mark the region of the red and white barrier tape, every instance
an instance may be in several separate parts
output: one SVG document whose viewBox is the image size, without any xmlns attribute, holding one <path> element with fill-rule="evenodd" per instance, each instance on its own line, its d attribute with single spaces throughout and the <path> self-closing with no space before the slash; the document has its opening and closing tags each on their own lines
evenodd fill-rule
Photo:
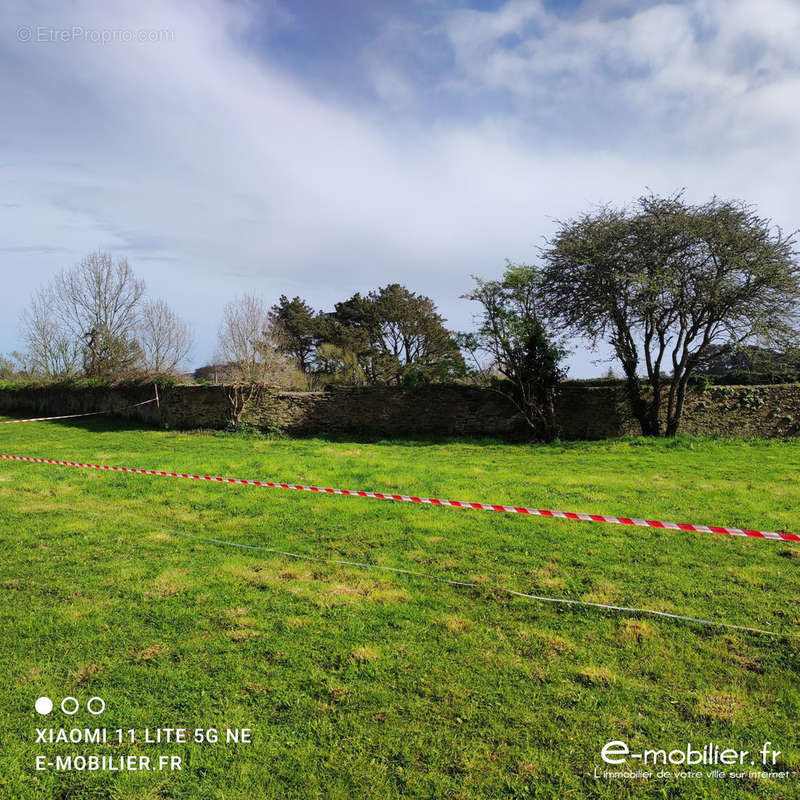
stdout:
<svg viewBox="0 0 800 800">
<path fill-rule="evenodd" d="M 149 404 L 157 401 L 157 397 L 149 400 L 127 406 L 120 409 L 100 411 L 76 414 L 35 418 L 20 419 L 0 421 L 0 424 L 11 424 L 59 420 L 92 416 L 118 413 L 136 407 Z"/>
<path fill-rule="evenodd" d="M 511 506 L 460 501 L 373 492 L 327 488 L 272 482 L 123 467 L 0 454 L 0 459 L 15 461 L 157 476 L 271 488 L 275 488 L 404 502 L 529 515 L 589 522 L 598 522 L 683 531 L 712 533 L 796 542 L 800 542 L 800 535 L 786 532 L 771 532 L 748 529 L 739 529 L 716 526 L 686 524 L 621 517 L 587 514 Z"/>
</svg>

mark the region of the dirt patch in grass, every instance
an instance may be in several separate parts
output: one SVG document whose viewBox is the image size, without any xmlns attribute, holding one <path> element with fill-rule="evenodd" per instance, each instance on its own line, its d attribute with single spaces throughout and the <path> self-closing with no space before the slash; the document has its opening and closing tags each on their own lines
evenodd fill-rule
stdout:
<svg viewBox="0 0 800 800">
<path fill-rule="evenodd" d="M 744 706 L 743 700 L 731 694 L 707 694 L 699 698 L 695 709 L 697 716 L 720 721 L 728 721 L 738 717 Z"/>
<path fill-rule="evenodd" d="M 286 618 L 283 622 L 285 626 L 291 629 L 295 629 L 295 630 L 313 626 L 314 622 L 313 618 L 306 616 L 294 616 Z"/>
<path fill-rule="evenodd" d="M 137 661 L 148 662 L 156 659 L 167 652 L 167 648 L 159 644 L 155 644 L 135 654 L 135 660 Z"/>
<path fill-rule="evenodd" d="M 577 680 L 587 686 L 607 686 L 614 682 L 614 675 L 607 669 L 603 667 L 591 666 L 582 668 L 577 672 Z"/>
<path fill-rule="evenodd" d="M 233 630 L 227 631 L 227 636 L 235 641 L 241 641 L 257 637 L 261 635 L 260 632 L 251 628 L 243 627 L 241 628 L 237 628 Z"/>
<path fill-rule="evenodd" d="M 618 600 L 620 595 L 619 588 L 614 584 L 610 582 L 602 582 L 592 591 L 583 595 L 581 599 L 585 602 L 607 604 L 613 604 Z"/>
<path fill-rule="evenodd" d="M 333 703 L 341 703 L 346 701 L 349 697 L 351 693 L 349 688 L 340 684 L 333 684 L 328 687 L 328 696 Z"/>
<path fill-rule="evenodd" d="M 357 580 L 352 583 L 337 582 L 332 584 L 326 580 L 319 580 L 306 584 L 301 583 L 288 588 L 289 592 L 308 600 L 318 607 L 325 608 L 363 603 L 374 603 L 382 605 L 388 605 L 409 600 L 411 596 L 405 590 L 387 582 Z"/>
<path fill-rule="evenodd" d="M 102 666 L 97 664 L 88 664 L 79 668 L 72 673 L 73 680 L 76 686 L 82 686 L 93 676 L 97 674 L 102 670 Z"/>
<path fill-rule="evenodd" d="M 499 670 L 522 669 L 525 665 L 523 660 L 518 654 L 504 650 L 484 648 L 482 652 L 482 656 L 487 665 L 494 670 Z"/>
<path fill-rule="evenodd" d="M 651 625 L 645 621 L 634 619 L 625 619 L 620 626 L 620 633 L 625 640 L 639 644 L 643 639 L 650 638 L 656 635 L 656 629 Z"/>
<path fill-rule="evenodd" d="M 380 658 L 380 653 L 376 650 L 368 646 L 356 647 L 352 652 L 352 657 L 355 662 L 361 664 L 369 662 Z"/>
<path fill-rule="evenodd" d="M 559 656 L 571 652 L 575 649 L 575 645 L 567 639 L 556 634 L 548 633 L 540 635 L 544 648 L 545 655 L 549 657 L 554 656 Z"/>
<path fill-rule="evenodd" d="M 448 631 L 453 634 L 460 635 L 468 632 L 474 629 L 474 623 L 467 619 L 453 616 L 455 617 L 449 617 L 443 620 L 443 624 Z"/>
<path fill-rule="evenodd" d="M 746 643 L 734 636 L 725 637 L 724 642 L 726 646 L 724 652 L 725 656 L 732 659 L 737 663 L 749 671 L 756 673 L 763 673 L 764 669 L 763 660 L 756 656 L 752 655 Z"/>
<path fill-rule="evenodd" d="M 308 580 L 312 578 L 312 574 L 310 571 L 306 571 L 295 569 L 286 569 L 279 572 L 278 576 L 280 580 L 287 581 Z"/>
<path fill-rule="evenodd" d="M 539 568 L 538 573 L 541 577 L 551 576 L 558 572 L 559 572 L 560 566 L 553 561 L 549 561 L 544 564 Z"/>
<path fill-rule="evenodd" d="M 161 573 L 154 581 L 154 590 L 149 595 L 162 598 L 178 595 L 186 591 L 189 587 L 189 582 L 185 571 L 179 569 L 171 568 Z"/>
<path fill-rule="evenodd" d="M 243 584 L 260 591 L 277 586 L 280 582 L 278 575 L 278 570 L 266 565 L 247 565 L 249 564 L 233 563 L 225 563 L 221 568 L 221 572 L 229 578 L 236 584 Z"/>
<path fill-rule="evenodd" d="M 225 609 L 222 613 L 224 618 L 233 619 L 239 618 L 245 616 L 249 613 L 249 608 L 241 606 Z"/>
<path fill-rule="evenodd" d="M 387 584 L 385 585 L 379 585 L 369 593 L 368 597 L 372 601 L 380 605 L 391 605 L 396 603 L 407 602 L 411 600 L 411 596 L 409 592 L 402 588 Z"/>
<path fill-rule="evenodd" d="M 345 457 L 356 458 L 362 455 L 363 451 L 359 449 L 344 450 L 327 447 L 329 448 L 324 448 L 324 452 L 329 455 L 340 457 Z"/>
<path fill-rule="evenodd" d="M 23 685 L 30 683 L 37 683 L 41 681 L 42 671 L 39 667 L 30 666 L 24 670 L 18 679 L 18 684 Z"/>
</svg>

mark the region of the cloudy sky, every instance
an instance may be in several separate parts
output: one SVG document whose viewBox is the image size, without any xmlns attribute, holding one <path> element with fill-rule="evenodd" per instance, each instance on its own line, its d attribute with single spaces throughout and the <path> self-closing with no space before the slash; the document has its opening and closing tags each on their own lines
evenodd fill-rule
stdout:
<svg viewBox="0 0 800 800">
<path fill-rule="evenodd" d="M 649 189 L 664 194 L 685 187 L 691 201 L 717 195 L 747 199 L 785 228 L 800 227 L 800 3 L 795 0 L 630 0 L 518 0 L 464 3 L 453 0 L 311 0 L 156 2 L 6 2 L 0 11 L 0 273 L 3 277 L 0 354 L 18 347 L 17 316 L 32 291 L 57 271 L 97 248 L 127 256 L 153 295 L 165 297 L 196 329 L 195 366 L 210 359 L 223 303 L 238 293 L 255 290 L 271 301 L 282 293 L 301 295 L 318 308 L 394 280 L 433 297 L 453 328 L 467 329 L 474 309 L 459 296 L 470 288 L 470 274 L 496 277 L 507 259 L 531 262 L 558 219 L 566 219 L 604 202 L 625 203 Z M 601 373 L 593 355 L 579 348 L 569 363 L 574 377 Z"/>
</svg>

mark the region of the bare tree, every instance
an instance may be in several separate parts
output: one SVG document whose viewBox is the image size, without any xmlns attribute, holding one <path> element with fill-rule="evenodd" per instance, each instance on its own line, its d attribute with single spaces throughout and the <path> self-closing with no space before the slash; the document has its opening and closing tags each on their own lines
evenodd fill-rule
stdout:
<svg viewBox="0 0 800 800">
<path fill-rule="evenodd" d="M 140 315 L 139 337 L 143 364 L 148 373 L 163 375 L 175 375 L 187 358 L 193 343 L 193 335 L 188 325 L 162 300 L 154 300 L 144 302 Z"/>
<path fill-rule="evenodd" d="M 28 306 L 20 316 L 23 337 L 26 347 L 24 359 L 24 370 L 33 374 L 52 379 L 75 377 L 81 370 L 81 350 L 80 343 L 72 334 L 69 328 L 59 316 L 57 310 L 57 299 L 53 289 L 50 285 L 39 290 L 33 296 Z"/>
<path fill-rule="evenodd" d="M 232 381 L 227 390 L 232 424 L 238 424 L 248 403 L 257 398 L 265 384 L 291 387 L 304 381 L 302 374 L 292 362 L 280 353 L 277 347 L 268 308 L 261 297 L 250 293 L 231 300 L 224 308 L 223 321 L 219 329 L 216 361 L 225 363 Z"/>
<path fill-rule="evenodd" d="M 57 314 L 72 334 L 73 341 L 82 343 L 85 374 L 90 377 L 105 377 L 122 372 L 132 367 L 140 356 L 136 339 L 139 305 L 145 289 L 144 282 L 137 279 L 126 259 L 121 257 L 114 260 L 109 253 L 97 252 L 87 256 L 72 269 L 63 271 L 54 281 L 53 288 Z"/>
<path fill-rule="evenodd" d="M 229 364 L 235 381 L 249 383 L 270 383 L 285 385 L 293 379 L 294 373 L 293 365 L 277 348 L 268 308 L 260 296 L 252 294 L 247 294 L 236 298 L 225 306 L 222 325 L 219 330 L 216 360 Z"/>
</svg>

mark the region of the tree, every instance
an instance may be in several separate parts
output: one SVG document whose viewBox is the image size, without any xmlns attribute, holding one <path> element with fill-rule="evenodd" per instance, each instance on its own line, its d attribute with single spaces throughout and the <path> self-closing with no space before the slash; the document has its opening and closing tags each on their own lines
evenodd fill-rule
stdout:
<svg viewBox="0 0 800 800">
<path fill-rule="evenodd" d="M 139 321 L 139 305 L 145 290 L 144 282 L 137 279 L 126 259 L 121 257 L 114 260 L 109 253 L 97 252 L 85 257 L 79 264 L 57 276 L 52 286 L 52 301 L 60 335 L 82 348 L 83 370 L 87 377 L 105 378 L 125 372 L 135 365 L 140 355 L 136 334 Z"/>
<path fill-rule="evenodd" d="M 223 321 L 219 329 L 216 361 L 224 363 L 228 368 L 226 391 L 229 404 L 230 421 L 234 425 L 239 424 L 249 403 L 260 397 L 266 383 L 287 387 L 297 384 L 297 374 L 291 363 L 279 351 L 276 344 L 268 309 L 261 297 L 253 294 L 245 294 L 229 302 L 224 308 Z"/>
<path fill-rule="evenodd" d="M 311 367 L 317 338 L 317 324 L 314 310 L 298 296 L 290 300 L 282 294 L 277 304 L 273 305 L 268 314 L 277 345 L 281 351 L 295 360 L 302 373 L 308 373 Z"/>
<path fill-rule="evenodd" d="M 81 370 L 81 345 L 58 315 L 56 298 L 52 286 L 47 286 L 35 292 L 27 307 L 20 316 L 20 321 L 25 349 L 25 353 L 19 358 L 24 364 L 24 371 L 50 379 L 66 379 L 77 376 Z"/>
<path fill-rule="evenodd" d="M 0 355 L 0 380 L 9 380 L 18 376 L 19 372 L 17 365 L 10 359 Z"/>
<path fill-rule="evenodd" d="M 365 297 L 358 293 L 346 301 L 336 304 L 334 312 L 318 321 L 319 336 L 325 342 L 336 345 L 342 353 L 352 353 L 368 382 L 400 385 L 404 383 L 440 381 L 456 377 L 464 373 L 463 358 L 452 334 L 445 328 L 443 319 L 430 298 L 415 293 L 398 284 L 391 284 L 370 293 Z"/>
<path fill-rule="evenodd" d="M 375 328 L 374 309 L 368 298 L 357 293 L 347 300 L 336 303 L 333 312 L 321 312 L 317 318 L 318 345 L 315 363 L 315 374 L 321 376 L 325 382 L 342 383 L 348 381 L 348 375 L 360 374 L 362 383 L 373 384 L 383 382 L 384 374 L 378 353 L 372 345 L 372 332 Z"/>
<path fill-rule="evenodd" d="M 677 434 L 689 379 L 711 345 L 727 340 L 738 345 L 748 341 L 786 343 L 796 335 L 800 279 L 794 235 L 786 235 L 742 201 L 725 201 L 715 198 L 703 205 L 689 205 L 680 193 L 670 197 L 644 196 L 630 209 L 603 208 L 597 213 L 559 224 L 559 230 L 544 249 L 543 291 L 565 330 L 585 336 L 594 343 L 607 337 L 622 367 L 632 411 L 645 435 Z M 644 368 L 649 393 L 645 391 L 639 376 Z"/>
<path fill-rule="evenodd" d="M 316 349 L 315 364 L 317 377 L 322 379 L 323 383 L 330 385 L 359 386 L 367 383 L 364 373 L 359 363 L 358 357 L 352 350 L 327 342 L 321 342 Z"/>
<path fill-rule="evenodd" d="M 508 263 L 502 280 L 488 281 L 475 277 L 476 287 L 466 298 L 480 303 L 482 307 L 477 334 L 462 337 L 462 345 L 473 352 L 481 350 L 491 356 L 491 366 L 507 379 L 507 386 L 496 382 L 494 388 L 509 397 L 538 437 L 548 441 L 556 436 L 554 400 L 557 385 L 566 375 L 561 363 L 567 351 L 549 330 L 546 308 L 541 299 L 541 275 L 535 267 Z"/>
<path fill-rule="evenodd" d="M 230 365 L 235 381 L 241 383 L 266 383 L 285 384 L 293 376 L 291 363 L 278 351 L 268 309 L 261 297 L 253 294 L 245 294 L 227 303 L 223 312 L 223 321 L 218 334 L 218 347 L 216 360 Z"/>
<path fill-rule="evenodd" d="M 142 307 L 140 317 L 139 336 L 144 367 L 147 372 L 158 375 L 175 375 L 187 358 L 192 347 L 193 337 L 189 327 L 163 300 L 145 301 Z"/>
<path fill-rule="evenodd" d="M 137 278 L 125 257 L 114 259 L 109 253 L 97 252 L 89 255 L 71 269 L 65 269 L 50 282 L 35 293 L 20 319 L 22 334 L 26 347 L 18 359 L 25 373 L 52 379 L 72 378 L 82 374 L 89 378 L 110 379 L 135 374 L 142 367 L 151 373 L 174 374 L 190 350 L 192 336 L 186 324 L 161 300 L 144 301 L 145 283 Z"/>
<path fill-rule="evenodd" d="M 752 345 L 737 346 L 731 343 L 710 345 L 696 369 L 697 375 L 720 376 L 732 373 L 772 373 L 797 374 L 800 370 L 800 354 L 797 350 L 782 352 L 774 349 Z"/>
<path fill-rule="evenodd" d="M 454 332 L 454 339 L 460 350 L 465 356 L 465 369 L 464 378 L 467 382 L 479 385 L 486 386 L 496 377 L 502 377 L 497 368 L 496 360 L 482 346 L 480 337 L 475 332 Z"/>
<path fill-rule="evenodd" d="M 88 378 L 107 379 L 127 375 L 133 372 L 141 359 L 141 350 L 137 339 L 132 336 L 116 335 L 105 324 L 89 329 L 83 336 L 83 372 Z"/>
</svg>

